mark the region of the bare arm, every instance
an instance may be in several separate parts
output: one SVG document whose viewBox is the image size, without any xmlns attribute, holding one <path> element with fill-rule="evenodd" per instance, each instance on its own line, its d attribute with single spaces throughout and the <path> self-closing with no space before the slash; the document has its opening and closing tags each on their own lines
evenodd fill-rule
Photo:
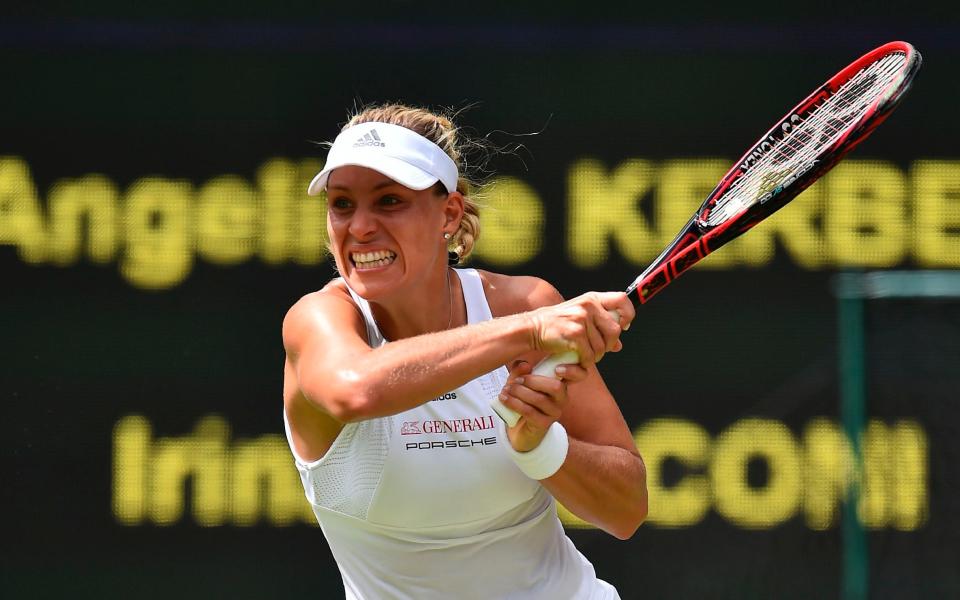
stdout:
<svg viewBox="0 0 960 600">
<path fill-rule="evenodd" d="M 571 438 L 567 459 L 563 467 L 556 474 L 541 482 L 555 498 L 577 516 L 622 540 L 629 539 L 646 518 L 647 512 L 646 474 L 642 459 L 626 450 L 604 445 L 592 444 Z"/>
<path fill-rule="evenodd" d="M 440 394 L 492 370 L 531 350 L 554 351 L 574 347 L 588 360 L 602 352 L 619 348 L 619 341 L 608 330 L 619 332 L 619 326 L 605 322 L 599 329 L 594 320 L 607 319 L 606 309 L 630 305 L 624 294 L 617 293 L 593 294 L 548 309 L 506 315 L 492 320 L 455 329 L 398 340 L 372 350 L 367 343 L 363 321 L 352 302 L 334 289 L 308 295 L 291 309 L 284 321 L 283 334 L 289 369 L 296 379 L 296 387 L 310 404 L 342 423 L 396 414 L 424 403 Z"/>
<path fill-rule="evenodd" d="M 362 320 L 350 301 L 322 292 L 304 298 L 289 311 L 283 326 L 284 345 L 301 394 L 313 405 L 342 423 L 395 414 L 419 405 L 507 362 L 531 347 L 531 329 L 529 319 L 521 315 L 396 341 L 372 350 L 367 343 Z"/>
<path fill-rule="evenodd" d="M 567 429 L 569 440 L 567 459 L 555 474 L 540 481 L 556 499 L 576 515 L 621 539 L 629 539 L 646 517 L 648 508 L 645 467 L 621 412 L 594 365 L 585 368 L 577 365 L 566 366 L 563 380 L 529 375 L 532 365 L 541 355 L 531 354 L 529 362 L 515 365 L 500 401 L 523 415 L 519 423 L 507 432 L 512 445 L 518 451 L 528 451 L 537 446 L 552 423 L 557 420 Z M 537 300 L 543 302 L 558 301 L 559 294 L 545 293 Z"/>
<path fill-rule="evenodd" d="M 568 385 L 573 389 L 573 400 L 561 420 L 568 432 L 570 443 L 567 459 L 557 473 L 541 482 L 563 505 L 576 515 L 621 539 L 628 539 L 646 518 L 648 507 L 645 466 L 628 428 L 613 398 L 594 367 L 585 381 Z"/>
</svg>

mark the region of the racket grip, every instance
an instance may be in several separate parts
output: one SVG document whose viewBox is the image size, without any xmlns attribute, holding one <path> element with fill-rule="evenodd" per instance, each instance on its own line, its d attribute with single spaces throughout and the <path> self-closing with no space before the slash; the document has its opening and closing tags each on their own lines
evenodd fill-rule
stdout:
<svg viewBox="0 0 960 600">
<path fill-rule="evenodd" d="M 512 427 L 516 425 L 520 418 L 520 414 L 507 407 L 500 402 L 499 398 L 495 398 L 491 403 L 491 406 L 496 413 L 504 422 L 508 427 Z"/>
<path fill-rule="evenodd" d="M 562 364 L 577 364 L 580 360 L 578 353 L 572 350 L 551 355 L 540 361 L 532 370 L 531 374 L 549 377 L 559 378 L 555 371 L 556 367 Z M 491 403 L 491 406 L 501 419 L 510 427 L 515 426 L 520 417 L 519 413 L 507 407 L 500 402 L 499 398 L 495 398 Z M 620 316 L 619 312 L 614 310 L 607 310 L 608 314 L 615 320 L 619 322 Z"/>
<path fill-rule="evenodd" d="M 532 374 L 550 377 L 558 378 L 555 370 L 558 365 L 563 364 L 575 364 L 579 362 L 579 356 L 577 352 L 573 351 L 569 351 L 551 355 L 545 358 L 533 368 Z M 519 413 L 507 407 L 500 402 L 499 398 L 495 398 L 491 403 L 492 408 L 509 427 L 515 426 L 520 417 Z"/>
</svg>

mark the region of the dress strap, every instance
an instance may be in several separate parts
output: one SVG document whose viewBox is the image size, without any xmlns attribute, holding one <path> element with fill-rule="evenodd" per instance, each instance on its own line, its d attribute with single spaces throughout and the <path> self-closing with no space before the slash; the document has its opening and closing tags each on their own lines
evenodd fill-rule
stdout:
<svg viewBox="0 0 960 600">
<path fill-rule="evenodd" d="M 478 323 L 492 319 L 492 315 L 483 288 L 483 282 L 479 275 L 475 269 L 454 269 L 460 279 L 466 306 L 468 322 L 470 324 Z"/>
<path fill-rule="evenodd" d="M 354 302 L 360 310 L 365 322 L 367 332 L 368 344 L 373 348 L 384 345 L 387 341 L 379 329 L 374 318 L 368 301 L 356 294 L 344 280 L 344 285 L 348 290 Z"/>
</svg>

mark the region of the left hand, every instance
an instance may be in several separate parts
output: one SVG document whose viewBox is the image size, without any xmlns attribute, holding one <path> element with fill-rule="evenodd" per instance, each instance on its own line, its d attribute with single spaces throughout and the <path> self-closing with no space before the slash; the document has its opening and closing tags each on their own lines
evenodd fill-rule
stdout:
<svg viewBox="0 0 960 600">
<path fill-rule="evenodd" d="M 507 435 L 512 447 L 519 452 L 527 452 L 537 447 L 543 439 L 552 423 L 559 420 L 568 403 L 567 384 L 585 379 L 587 375 L 586 369 L 576 364 L 559 365 L 557 378 L 535 375 L 530 375 L 534 366 L 525 361 L 520 361 L 512 368 L 509 378 L 500 395 L 500 401 L 506 406 L 519 414 L 520 418 L 516 425 L 507 429 Z"/>
</svg>

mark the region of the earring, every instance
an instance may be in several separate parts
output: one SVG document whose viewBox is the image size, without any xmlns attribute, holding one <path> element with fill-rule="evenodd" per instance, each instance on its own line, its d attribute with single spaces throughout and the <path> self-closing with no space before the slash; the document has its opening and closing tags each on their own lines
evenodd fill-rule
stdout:
<svg viewBox="0 0 960 600">
<path fill-rule="evenodd" d="M 451 234 L 449 232 L 445 232 L 443 235 L 443 237 L 445 240 L 449 240 L 451 238 Z"/>
</svg>

